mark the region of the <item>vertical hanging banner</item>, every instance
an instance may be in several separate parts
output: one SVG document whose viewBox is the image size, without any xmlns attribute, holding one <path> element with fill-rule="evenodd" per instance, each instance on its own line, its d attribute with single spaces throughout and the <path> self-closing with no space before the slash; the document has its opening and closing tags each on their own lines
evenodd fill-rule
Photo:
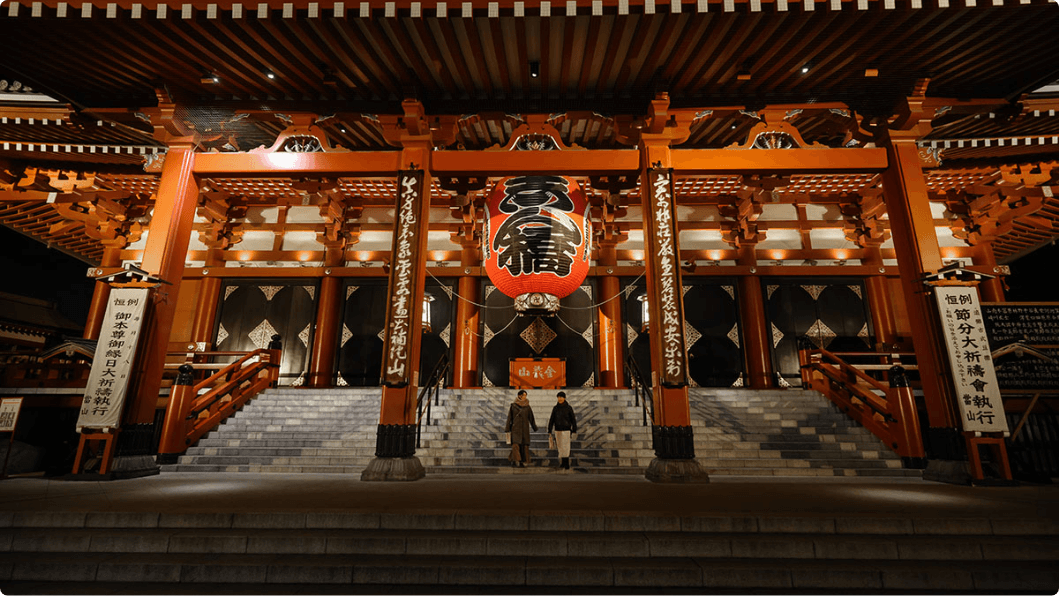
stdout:
<svg viewBox="0 0 1059 596">
<path fill-rule="evenodd" d="M 422 170 L 401 171 L 398 180 L 398 197 L 396 206 L 387 309 L 387 323 L 383 361 L 382 380 L 385 385 L 393 387 L 403 387 L 409 383 L 413 372 L 418 370 L 418 363 L 410 362 L 412 342 L 411 331 L 422 296 L 413 295 L 423 269 L 422 265 L 425 255 L 421 254 L 420 235 L 426 233 L 419 218 L 424 176 Z"/>
<path fill-rule="evenodd" d="M 972 286 L 934 286 L 958 404 L 963 431 L 996 432 L 1007 432 L 1008 428 L 987 337 L 981 309 L 976 288 Z"/>
<path fill-rule="evenodd" d="M 115 288 L 111 290 L 80 412 L 76 427 L 79 433 L 83 428 L 98 429 L 115 428 L 120 426 L 123 407 L 149 292 L 149 288 Z"/>
<path fill-rule="evenodd" d="M 679 266 L 672 172 L 668 169 L 653 168 L 648 171 L 649 186 L 645 191 L 646 199 L 644 203 L 647 247 L 646 251 L 652 265 L 646 268 L 659 302 L 655 310 L 659 315 L 656 321 L 651 322 L 652 343 L 659 342 L 661 346 L 662 367 L 658 374 L 660 383 L 665 386 L 678 387 L 687 385 L 686 354 L 684 334 L 683 297 Z M 653 294 L 648 300 L 656 299 Z"/>
</svg>

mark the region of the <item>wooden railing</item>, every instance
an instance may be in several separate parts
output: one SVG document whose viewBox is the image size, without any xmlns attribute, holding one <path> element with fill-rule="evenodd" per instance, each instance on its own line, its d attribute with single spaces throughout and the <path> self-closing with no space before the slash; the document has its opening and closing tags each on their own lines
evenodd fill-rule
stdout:
<svg viewBox="0 0 1059 596">
<path fill-rule="evenodd" d="M 906 367 L 894 362 L 900 362 L 901 354 L 853 353 L 834 353 L 803 343 L 799 351 L 803 387 L 819 391 L 855 420 L 873 433 L 905 460 L 906 464 L 921 465 L 925 456 L 920 426 L 912 389 L 905 373 Z M 852 365 L 839 356 L 870 356 L 879 358 L 878 364 Z M 866 371 L 886 370 L 889 382 L 883 383 L 869 375 Z"/>
<path fill-rule="evenodd" d="M 178 365 L 178 376 L 171 390 L 158 450 L 158 463 L 174 463 L 187 448 L 239 409 L 251 398 L 265 388 L 275 385 L 278 381 L 281 352 L 275 341 L 273 347 L 246 352 L 199 352 L 194 355 L 199 358 L 241 356 L 230 364 L 186 363 Z M 195 384 L 193 373 L 196 369 L 211 370 L 216 368 L 220 370 Z"/>
</svg>

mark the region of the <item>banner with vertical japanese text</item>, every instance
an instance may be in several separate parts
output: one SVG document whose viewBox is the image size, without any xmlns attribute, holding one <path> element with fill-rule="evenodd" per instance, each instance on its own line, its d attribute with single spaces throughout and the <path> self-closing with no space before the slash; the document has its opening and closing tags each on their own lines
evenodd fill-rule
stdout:
<svg viewBox="0 0 1059 596">
<path fill-rule="evenodd" d="M 79 433 L 86 428 L 93 429 L 116 428 L 120 426 L 123 407 L 143 320 L 149 288 L 115 288 L 111 290 L 80 412 L 76 427 Z"/>
<path fill-rule="evenodd" d="M 956 398 L 963 431 L 1007 432 L 1008 428 L 986 333 L 983 315 L 976 288 L 972 286 L 935 286 L 934 290 L 941 320 L 946 348 L 949 356 Z"/>
<path fill-rule="evenodd" d="M 683 292 L 680 274 L 680 263 L 672 171 L 664 168 L 651 168 L 648 172 L 648 188 L 644 193 L 643 206 L 645 210 L 644 219 L 647 248 L 645 258 L 651 265 L 647 267 L 648 287 L 653 293 L 649 297 L 649 301 L 657 301 L 657 305 L 651 304 L 652 311 L 658 313 L 657 320 L 651 320 L 651 343 L 656 346 L 661 359 L 658 380 L 664 386 L 679 387 L 687 385 L 687 354 L 684 335 Z"/>
<path fill-rule="evenodd" d="M 412 382 L 413 373 L 417 371 L 418 363 L 412 361 L 413 345 L 418 339 L 411 334 L 420 312 L 422 296 L 417 295 L 416 288 L 422 288 L 420 278 L 425 270 L 421 264 L 424 260 L 422 236 L 426 234 L 427 222 L 419 221 L 422 202 L 430 197 L 424 197 L 424 175 L 422 170 L 401 171 L 398 180 L 398 195 L 396 205 L 393 243 L 387 303 L 387 324 L 384 345 L 382 379 L 383 384 L 392 387 L 403 387 Z"/>
</svg>

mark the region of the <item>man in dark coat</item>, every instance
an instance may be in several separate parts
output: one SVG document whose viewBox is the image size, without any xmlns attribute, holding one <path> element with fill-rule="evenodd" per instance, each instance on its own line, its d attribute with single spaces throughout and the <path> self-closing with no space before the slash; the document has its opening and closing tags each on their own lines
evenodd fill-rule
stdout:
<svg viewBox="0 0 1059 596">
<path fill-rule="evenodd" d="M 529 456 L 528 446 L 530 442 L 530 426 L 534 431 L 538 430 L 532 410 L 529 404 L 527 391 L 519 390 L 516 401 L 511 404 L 505 426 L 505 432 L 510 432 L 510 441 L 513 448 L 509 459 L 512 463 L 524 468 Z"/>
<path fill-rule="evenodd" d="M 561 462 L 561 469 L 570 469 L 570 434 L 577 431 L 577 423 L 573 409 L 566 401 L 566 393 L 561 391 L 557 395 L 557 403 L 553 408 L 548 426 L 548 432 L 551 433 L 554 427 L 555 433 L 555 441 Z"/>
</svg>

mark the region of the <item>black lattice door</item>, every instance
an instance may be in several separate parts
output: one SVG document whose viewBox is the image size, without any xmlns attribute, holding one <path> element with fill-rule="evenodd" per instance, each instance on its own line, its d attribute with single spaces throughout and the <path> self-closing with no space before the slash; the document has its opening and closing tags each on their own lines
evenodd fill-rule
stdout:
<svg viewBox="0 0 1059 596">
<path fill-rule="evenodd" d="M 689 386 L 721 387 L 742 386 L 744 377 L 744 363 L 737 297 L 737 288 L 734 280 L 723 278 L 684 278 L 683 299 L 685 318 L 685 338 L 688 354 Z M 642 297 L 646 296 L 646 281 L 627 278 L 622 280 L 622 288 L 632 285 L 623 302 L 624 334 L 627 352 L 636 362 L 642 374 L 650 379 L 650 328 L 644 329 L 642 312 L 643 306 Z"/>
<path fill-rule="evenodd" d="M 339 342 L 336 384 L 340 386 L 378 386 L 380 382 L 386 313 L 387 280 L 383 278 L 353 278 L 346 281 L 343 291 L 344 303 L 342 328 L 338 338 Z"/>
<path fill-rule="evenodd" d="M 280 385 L 299 385 L 304 382 L 314 330 L 318 284 L 314 281 L 284 280 L 234 280 L 225 282 L 221 290 L 214 344 L 216 351 L 249 351 L 267 347 L 273 334 L 280 334 L 283 348 L 280 371 Z"/>
<path fill-rule="evenodd" d="M 830 278 L 786 279 L 774 278 L 764 280 L 765 308 L 772 339 L 771 343 L 773 368 L 780 386 L 801 386 L 798 355 L 798 339 L 805 335 L 818 347 L 834 352 L 852 351 L 861 352 L 870 350 L 875 343 L 862 279 Z"/>
</svg>

